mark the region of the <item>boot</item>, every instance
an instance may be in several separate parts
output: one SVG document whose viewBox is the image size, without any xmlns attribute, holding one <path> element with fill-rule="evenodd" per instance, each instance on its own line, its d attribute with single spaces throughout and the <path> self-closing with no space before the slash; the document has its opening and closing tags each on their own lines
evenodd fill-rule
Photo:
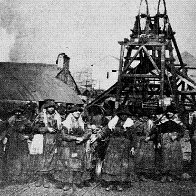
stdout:
<svg viewBox="0 0 196 196">
<path fill-rule="evenodd" d="M 142 175 L 139 177 L 140 181 L 147 182 L 148 180 L 143 176 L 145 175 Z"/>
<path fill-rule="evenodd" d="M 91 184 L 89 180 L 88 180 L 84 181 L 84 182 L 79 184 L 79 185 L 81 188 L 86 187 L 91 187 Z"/>
<path fill-rule="evenodd" d="M 169 182 L 173 182 L 173 180 L 171 176 L 168 176 L 167 179 Z"/>
<path fill-rule="evenodd" d="M 71 188 L 70 184 L 65 184 L 63 188 L 64 191 L 67 191 L 71 189 Z"/>
<path fill-rule="evenodd" d="M 64 183 L 60 182 L 56 182 L 55 184 L 55 188 L 58 189 L 63 189 L 64 185 Z"/>
<path fill-rule="evenodd" d="M 74 188 L 75 187 L 70 187 L 70 189 L 66 191 L 66 195 L 69 196 L 74 196 L 75 191 Z"/>
<path fill-rule="evenodd" d="M 108 191 L 109 191 L 113 190 L 114 186 L 111 184 L 108 186 L 107 186 L 105 190 Z"/>
<path fill-rule="evenodd" d="M 163 176 L 161 179 L 161 182 L 164 183 L 167 181 L 167 176 Z"/>
<path fill-rule="evenodd" d="M 117 187 L 117 191 L 122 192 L 123 190 L 122 186 L 121 185 L 117 185 L 116 189 Z"/>
<path fill-rule="evenodd" d="M 40 176 L 39 177 L 35 184 L 36 187 L 41 187 L 43 184 L 43 178 L 44 177 Z"/>
<path fill-rule="evenodd" d="M 50 188 L 50 183 L 48 179 L 46 178 L 44 178 L 43 183 L 43 187 L 46 188 Z"/>
</svg>

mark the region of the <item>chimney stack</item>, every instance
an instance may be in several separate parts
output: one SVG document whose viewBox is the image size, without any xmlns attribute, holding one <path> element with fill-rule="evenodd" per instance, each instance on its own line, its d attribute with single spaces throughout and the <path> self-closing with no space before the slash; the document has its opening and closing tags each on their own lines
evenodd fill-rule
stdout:
<svg viewBox="0 0 196 196">
<path fill-rule="evenodd" d="M 60 53 L 57 58 L 56 62 L 57 66 L 58 69 L 61 70 L 64 68 L 65 72 L 69 72 L 69 65 L 70 57 L 69 57 L 64 53 Z"/>
</svg>

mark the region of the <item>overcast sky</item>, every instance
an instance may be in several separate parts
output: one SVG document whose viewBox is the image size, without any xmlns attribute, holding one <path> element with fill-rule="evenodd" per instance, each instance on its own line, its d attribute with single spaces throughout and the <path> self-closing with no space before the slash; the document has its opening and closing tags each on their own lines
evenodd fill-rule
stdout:
<svg viewBox="0 0 196 196">
<path fill-rule="evenodd" d="M 68 54 L 71 58 L 70 66 L 73 71 L 78 70 L 79 67 L 85 67 L 95 63 L 107 55 L 119 57 L 120 46 L 118 42 L 129 36 L 134 24 L 135 18 L 138 12 L 140 0 L 0 0 L 0 31 L 1 35 L 0 50 L 0 61 L 34 62 L 47 63 L 55 63 L 58 53 L 64 52 Z M 177 42 L 181 52 L 187 51 L 196 56 L 196 0 L 166 0 L 168 15 L 173 29 L 176 33 Z M 148 0 L 150 8 L 150 13 L 155 13 L 158 1 L 152 0 Z"/>
</svg>

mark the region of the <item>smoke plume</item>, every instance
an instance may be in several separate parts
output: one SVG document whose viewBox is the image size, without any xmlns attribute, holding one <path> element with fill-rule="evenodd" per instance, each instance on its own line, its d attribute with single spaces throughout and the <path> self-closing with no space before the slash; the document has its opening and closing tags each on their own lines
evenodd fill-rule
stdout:
<svg viewBox="0 0 196 196">
<path fill-rule="evenodd" d="M 56 55 L 56 51 L 62 52 L 60 51 L 63 50 L 62 45 L 66 45 L 66 40 L 60 28 L 60 23 L 62 22 L 62 18 L 60 16 L 66 9 L 63 10 L 63 1 L 50 1 L 28 0 L 5 0 L 0 3 L 1 28 L 2 27 L 6 29 L 7 33 L 15 36 L 15 42 L 10 51 L 9 55 L 10 61 L 21 62 L 43 62 L 48 63 L 55 62 Z M 60 31 L 57 30 L 60 29 Z"/>
<path fill-rule="evenodd" d="M 0 27 L 5 29 L 9 35 L 14 35 L 15 39 L 14 43 L 10 49 L 9 54 L 9 60 L 16 62 L 29 62 L 54 63 L 58 54 L 64 52 L 71 56 L 71 64 L 75 64 L 75 66 L 89 65 L 95 62 L 99 59 L 107 54 L 111 54 L 119 56 L 119 50 L 120 48 L 117 42 L 129 35 L 129 30 L 133 22 L 130 22 L 130 15 L 126 14 L 132 9 L 126 0 L 119 1 L 91 0 L 93 1 L 85 0 L 83 1 L 71 0 L 2 0 L 0 2 Z"/>
<path fill-rule="evenodd" d="M 7 34 L 6 41 L 10 39 L 9 50 L 9 61 L 20 62 L 45 63 L 55 63 L 58 54 L 64 52 L 71 57 L 70 65 L 71 69 L 77 69 L 80 67 L 89 66 L 97 62 L 108 54 L 119 58 L 120 46 L 117 41 L 122 41 L 125 37 L 129 37 L 130 31 L 133 27 L 134 21 L 138 11 L 140 0 L 135 0 L 131 1 L 125 0 L 84 0 L 80 1 L 76 0 L 0 0 L 0 32 L 4 29 Z M 168 14 L 174 30 L 177 32 L 179 47 L 187 50 L 196 55 L 194 44 L 188 43 L 195 43 L 194 33 L 196 28 L 194 23 L 195 19 L 195 0 L 186 1 L 180 0 L 167 0 Z M 158 1 L 154 0 L 148 0 L 149 4 L 152 4 L 152 11 L 155 9 Z M 172 9 L 176 6 L 176 10 Z M 181 19 L 179 19 L 179 13 Z"/>
</svg>

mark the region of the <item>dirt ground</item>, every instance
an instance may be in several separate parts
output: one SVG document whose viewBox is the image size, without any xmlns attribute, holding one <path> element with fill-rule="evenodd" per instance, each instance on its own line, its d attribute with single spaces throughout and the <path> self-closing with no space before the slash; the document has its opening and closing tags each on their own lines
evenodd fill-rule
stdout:
<svg viewBox="0 0 196 196">
<path fill-rule="evenodd" d="M 196 184 L 195 184 L 190 181 L 181 181 L 169 183 L 161 183 L 157 181 L 154 181 L 150 180 L 147 182 L 136 182 L 132 183 L 132 187 L 127 189 L 122 192 L 112 191 L 108 192 L 100 185 L 81 189 L 76 191 L 74 196 L 196 196 Z M 0 196 L 66 196 L 66 193 L 62 191 L 64 190 L 54 188 L 54 186 L 48 189 L 42 187 L 36 188 L 33 182 L 28 184 L 22 185 L 14 185 L 6 186 L 5 188 L 1 189 L 0 190 Z"/>
</svg>

